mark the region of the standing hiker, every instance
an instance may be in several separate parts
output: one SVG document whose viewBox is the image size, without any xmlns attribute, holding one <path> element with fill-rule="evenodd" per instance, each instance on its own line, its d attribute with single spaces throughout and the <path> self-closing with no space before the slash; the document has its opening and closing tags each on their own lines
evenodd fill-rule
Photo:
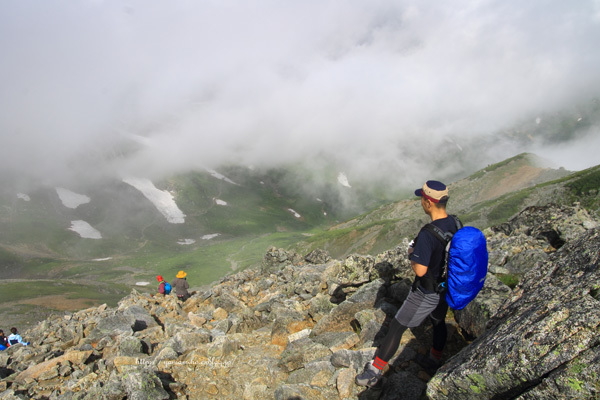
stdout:
<svg viewBox="0 0 600 400">
<path fill-rule="evenodd" d="M 186 279 L 187 273 L 181 270 L 180 270 L 176 276 L 176 277 L 172 282 L 172 286 L 174 286 L 176 294 L 179 300 L 184 301 L 189 297 L 189 293 L 187 289 L 189 289 L 189 285 Z"/>
<path fill-rule="evenodd" d="M 402 335 L 407 328 L 418 327 L 428 316 L 433 325 L 433 345 L 428 356 L 419 358 L 417 362 L 427 369 L 433 370 L 441 365 L 442 352 L 446 343 L 447 333 L 445 318 L 448 308 L 444 292 L 438 290 L 438 283 L 443 272 L 445 261 L 445 249 L 442 243 L 429 231 L 422 228 L 408 252 L 412 268 L 416 276 L 410 293 L 395 316 L 390 323 L 388 332 L 376 350 L 374 360 L 366 364 L 363 372 L 357 375 L 355 379 L 357 385 L 371 387 L 377 385 L 380 381 L 385 367 L 398 349 Z M 421 197 L 421 205 L 424 211 L 431 219 L 432 223 L 443 231 L 455 233 L 457 231 L 456 220 L 446 212 L 446 204 L 449 198 L 447 186 L 438 181 L 427 181 L 422 188 L 415 191 L 415 195 Z"/>
</svg>

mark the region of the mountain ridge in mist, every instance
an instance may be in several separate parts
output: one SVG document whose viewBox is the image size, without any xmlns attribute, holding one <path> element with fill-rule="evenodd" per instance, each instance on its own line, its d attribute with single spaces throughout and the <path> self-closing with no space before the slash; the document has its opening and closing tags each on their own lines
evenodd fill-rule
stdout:
<svg viewBox="0 0 600 400">
<path fill-rule="evenodd" d="M 465 223 L 482 229 L 504 221 L 528 205 L 543 204 L 554 201 L 564 202 L 568 196 L 561 190 L 566 184 L 560 179 L 578 175 L 563 168 L 555 169 L 547 167 L 548 161 L 530 153 L 523 153 L 501 162 L 489 165 L 465 178 L 449 183 L 450 197 L 448 212 L 459 216 Z M 413 237 L 428 220 L 422 211 L 419 201 L 412 198 L 387 204 L 376 209 L 332 227 L 297 244 L 296 250 L 301 253 L 306 253 L 316 248 L 328 250 L 334 257 L 342 257 L 354 252 L 362 254 L 375 254 L 395 246 L 399 237 Z M 554 186 L 550 183 L 557 180 Z"/>
<path fill-rule="evenodd" d="M 232 167 L 221 171 L 233 184 L 208 173 L 189 173 L 156 183 L 161 189 L 173 194 L 186 219 L 184 224 L 170 224 L 140 191 L 122 182 L 115 182 L 113 187 L 104 187 L 104 195 L 87 192 L 91 200 L 72 210 L 64 206 L 54 188 L 31 195 L 29 202 L 17 197 L 17 193 L 11 192 L 11 200 L 4 204 L 0 217 L 6 229 L 0 234 L 0 252 L 5 280 L 3 284 L 28 288 L 13 294 L 22 299 L 35 298 L 47 292 L 74 298 L 89 299 L 81 305 L 116 301 L 115 293 L 127 293 L 134 284 L 145 283 L 152 292 L 155 274 L 161 274 L 170 280 L 180 268 L 188 271 L 190 284 L 197 286 L 213 282 L 229 272 L 260 263 L 266 249 L 272 246 L 297 249 L 302 254 L 313 248 L 324 248 L 337 256 L 357 252 L 368 254 L 393 247 L 401 238 L 413 235 L 424 222 L 422 212 L 415 204 L 412 193 L 405 193 L 406 200 L 391 203 L 375 197 L 356 197 L 367 204 L 384 203 L 357 217 L 341 222 L 344 212 L 334 207 L 340 193 L 358 192 L 356 187 L 349 188 L 336 181 L 336 173 L 329 174 L 336 189 L 318 199 L 314 193 L 301 195 L 294 183 L 303 173 L 280 170 L 265 174 L 243 167 Z M 490 166 L 452 185 L 453 199 L 450 204 L 467 223 L 483 226 L 491 222 L 488 212 L 477 211 L 481 204 L 487 204 L 484 210 L 493 211 L 506 206 L 503 197 L 517 194 L 518 201 L 507 199 L 513 208 L 528 204 L 518 190 L 569 174 L 567 170 L 555 170 L 538 166 L 539 161 L 534 155 L 524 154 Z M 100 240 L 82 238 L 68 228 L 73 218 L 86 220 L 106 236 Z M 496 211 L 498 221 L 511 215 Z M 16 221 L 22 217 L 21 226 Z M 137 225 L 126 222 L 139 221 Z"/>
</svg>

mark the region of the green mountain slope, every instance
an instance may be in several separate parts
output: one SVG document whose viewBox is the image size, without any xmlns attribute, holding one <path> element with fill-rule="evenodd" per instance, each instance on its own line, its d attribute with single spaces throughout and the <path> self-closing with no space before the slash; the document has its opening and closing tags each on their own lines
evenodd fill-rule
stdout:
<svg viewBox="0 0 600 400">
<path fill-rule="evenodd" d="M 211 171 L 189 173 L 154 182 L 155 188 L 170 193 L 185 217 L 185 223 L 170 223 L 138 189 L 122 181 L 107 181 L 99 186 L 67 186 L 68 190 L 88 197 L 90 201 L 73 208 L 65 207 L 54 186 L 26 190 L 13 182 L 3 182 L 0 192 L 0 272 L 4 278 L 0 282 L 0 304 L 13 304 L 13 314 L 25 314 L 42 305 L 56 310 L 75 309 L 105 302 L 113 305 L 133 288 L 155 291 L 155 276 L 160 274 L 171 280 L 180 269 L 186 270 L 191 287 L 208 284 L 233 271 L 259 263 L 269 246 L 289 247 L 302 239 L 305 232 L 329 226 L 337 220 L 382 203 L 383 199 L 365 190 L 348 190 L 337 181 L 334 173 L 315 182 L 301 170 L 288 169 L 261 171 L 239 167 L 228 167 L 219 171 L 223 176 Z M 70 229 L 74 220 L 87 222 L 103 235 L 101 239 L 84 238 Z M 136 282 L 149 282 L 147 287 L 136 286 Z M 14 309 L 15 303 L 24 310 Z"/>
<path fill-rule="evenodd" d="M 482 229 L 505 221 L 526 206 L 551 202 L 568 202 L 573 199 L 574 190 L 584 191 L 597 190 L 599 185 L 594 179 L 598 167 L 577 173 L 571 173 L 563 169 L 552 169 L 541 166 L 541 160 L 531 154 L 521 154 L 507 160 L 487 167 L 467 177 L 449 185 L 451 199 L 448 206 L 448 211 L 459 216 L 465 223 Z M 401 239 L 414 236 L 427 219 L 415 197 L 388 204 L 319 233 L 297 244 L 295 249 L 302 254 L 317 248 L 325 249 L 334 257 L 342 257 L 354 252 L 364 254 L 376 254 L 396 246 Z"/>
</svg>

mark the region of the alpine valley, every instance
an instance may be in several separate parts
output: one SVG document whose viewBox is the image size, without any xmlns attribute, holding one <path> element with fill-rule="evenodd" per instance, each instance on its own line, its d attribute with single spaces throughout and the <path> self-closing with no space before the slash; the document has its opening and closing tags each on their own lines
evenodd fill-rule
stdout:
<svg viewBox="0 0 600 400">
<path fill-rule="evenodd" d="M 546 167 L 540 158 L 526 152 L 451 182 L 449 212 L 485 232 L 490 256 L 489 274 L 483 291 L 466 309 L 448 314 L 449 339 L 443 365 L 435 374 L 416 365 L 414 355 L 427 352 L 431 330 L 427 324 L 406 333 L 379 390 L 356 387 L 353 377 L 373 355 L 376 346 L 408 292 L 412 275 L 406 256 L 408 242 L 427 220 L 411 192 L 390 193 L 352 185 L 341 171 L 331 171 L 307 192 L 306 171 L 296 169 L 260 171 L 238 166 L 192 172 L 155 182 L 131 178 L 88 187 L 39 187 L 31 190 L 7 181 L 2 186 L 0 221 L 1 314 L 4 328 L 15 325 L 32 344 L 27 347 L 12 347 L 0 354 L 0 398 L 71 399 L 217 399 L 342 399 L 482 399 L 595 398 L 600 395 L 599 340 L 600 166 L 576 172 Z M 158 273 L 170 281 L 180 269 L 187 272 L 193 296 L 182 305 L 170 296 L 155 296 Z"/>
</svg>

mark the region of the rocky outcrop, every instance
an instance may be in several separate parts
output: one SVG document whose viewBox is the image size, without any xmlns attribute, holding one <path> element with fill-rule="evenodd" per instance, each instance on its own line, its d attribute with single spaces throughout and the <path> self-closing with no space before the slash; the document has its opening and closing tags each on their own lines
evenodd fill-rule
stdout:
<svg viewBox="0 0 600 400">
<path fill-rule="evenodd" d="M 269 248 L 262 265 L 225 277 L 208 288 L 198 290 L 183 304 L 173 297 L 132 292 L 114 308 L 105 305 L 50 318 L 23 334 L 32 346 L 14 346 L 0 353 L 0 399 L 30 398 L 37 399 L 225 399 L 324 399 L 343 398 L 420 399 L 425 393 L 432 398 L 548 398 L 561 391 L 582 397 L 597 393 L 598 340 L 593 333 L 598 330 L 598 232 L 593 229 L 595 221 L 576 207 L 560 209 L 552 206 L 527 210 L 502 227 L 486 231 L 492 264 L 501 269 L 512 262 L 525 277 L 513 291 L 489 273 L 483 292 L 465 309 L 454 313 L 456 320 L 448 319 L 449 337 L 444 365 L 433 378 L 413 361 L 417 353 L 425 353 L 431 345 L 431 328 L 428 323 L 406 332 L 378 391 L 355 386 L 354 377 L 373 356 L 377 345 L 386 332 L 388 324 L 410 291 L 413 274 L 406 256 L 408 240 L 402 240 L 399 246 L 377 256 L 352 255 L 342 260 L 333 259 L 321 250 L 303 257 L 283 249 Z M 544 252 L 541 258 L 516 256 L 529 250 Z M 559 240 L 546 233 L 555 230 Z"/>
<path fill-rule="evenodd" d="M 529 271 L 507 301 L 491 320 L 486 331 L 471 345 L 447 362 L 428 384 L 427 393 L 432 399 L 512 398 L 527 399 L 550 398 L 593 398 L 599 395 L 600 357 L 600 304 L 599 287 L 600 232 L 595 229 L 583 233 L 563 246 L 544 263 Z"/>
<path fill-rule="evenodd" d="M 489 273 L 484 287 L 475 300 L 464 309 L 455 312 L 455 318 L 463 332 L 469 337 L 479 337 L 486 329 L 487 323 L 503 304 L 511 290 L 508 286 L 495 277 L 497 275 L 515 286 L 525 273 L 532 269 L 539 268 L 541 264 L 547 261 L 552 254 L 566 242 L 600 224 L 584 209 L 577 204 L 570 207 L 552 205 L 531 207 L 524 210 L 509 221 L 485 231 L 489 255 Z"/>
</svg>

